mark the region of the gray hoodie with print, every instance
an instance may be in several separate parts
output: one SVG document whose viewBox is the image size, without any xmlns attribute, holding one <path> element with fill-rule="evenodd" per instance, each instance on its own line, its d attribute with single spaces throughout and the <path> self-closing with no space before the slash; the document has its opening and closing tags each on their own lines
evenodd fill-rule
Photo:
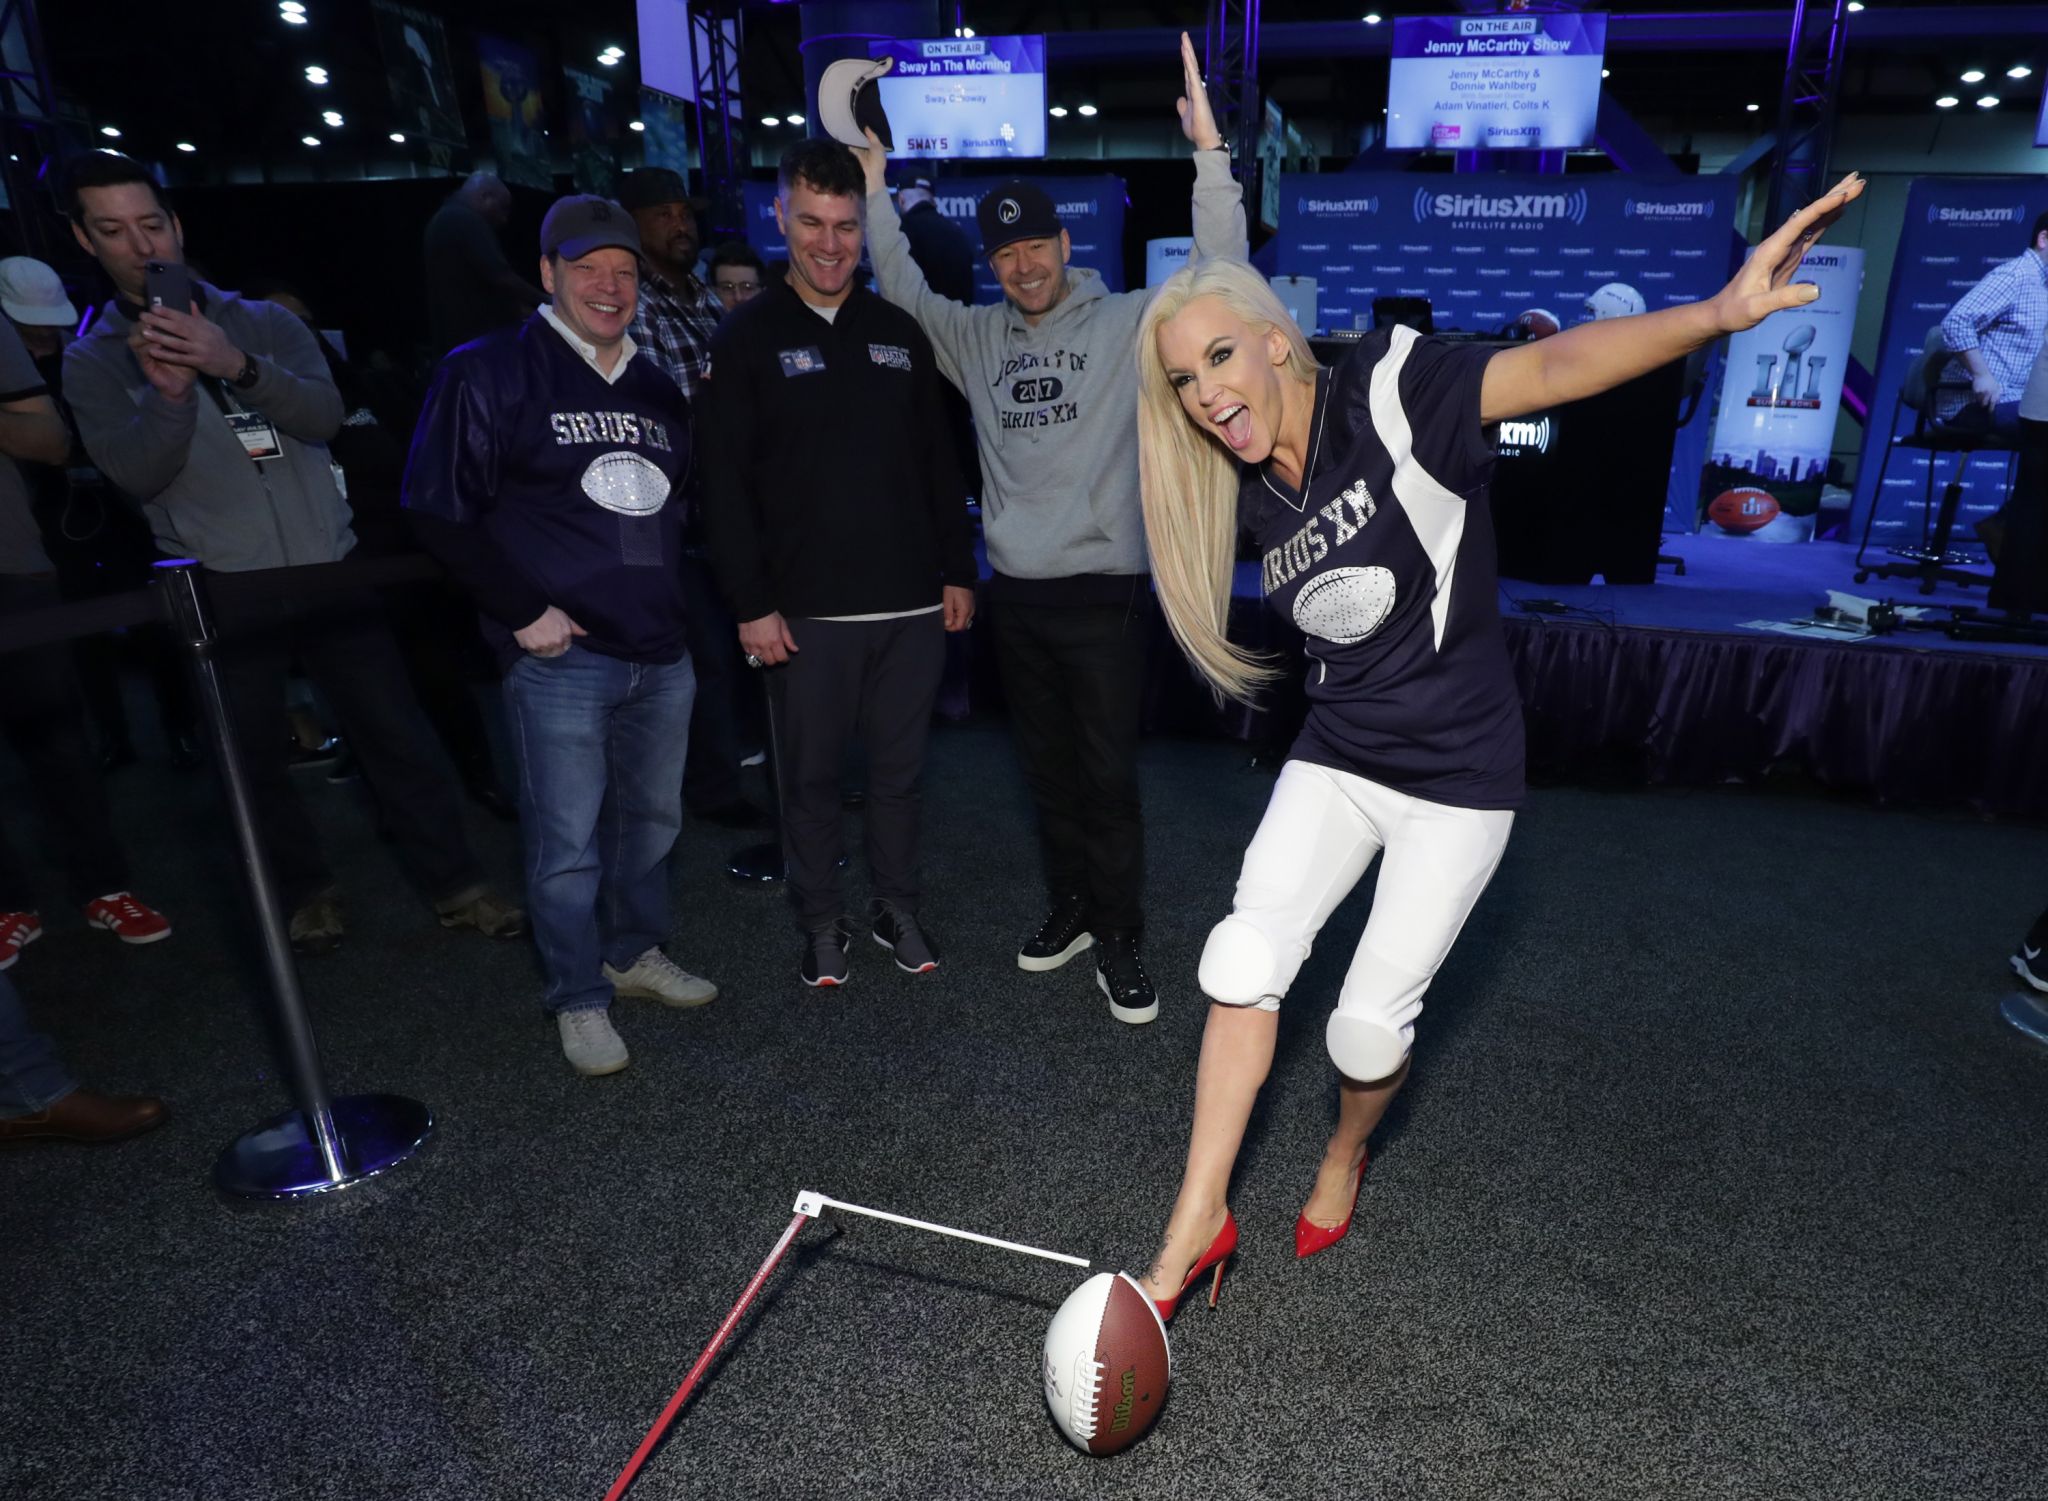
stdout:
<svg viewBox="0 0 2048 1501">
<path fill-rule="evenodd" d="M 972 410 L 984 479 L 983 526 L 989 559 L 996 572 L 1019 579 L 1051 579 L 1086 574 L 1134 575 L 1149 572 L 1140 505 L 1136 426 L 1135 336 L 1149 290 L 1109 293 L 1095 271 L 1070 267 L 1071 293 L 1033 328 L 1010 303 L 967 307 L 932 292 L 911 256 L 893 205 L 884 191 L 867 199 L 869 249 L 881 295 L 912 313 L 934 345 L 941 372 L 964 392 Z M 1193 230 L 1196 259 L 1248 257 L 1248 243 L 1241 189 L 1230 173 L 1227 152 L 1195 151 Z"/>
</svg>

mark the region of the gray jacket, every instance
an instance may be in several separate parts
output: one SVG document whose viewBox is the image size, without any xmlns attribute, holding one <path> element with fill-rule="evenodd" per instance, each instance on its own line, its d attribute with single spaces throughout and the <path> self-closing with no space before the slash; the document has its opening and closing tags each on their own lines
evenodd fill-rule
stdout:
<svg viewBox="0 0 2048 1501">
<path fill-rule="evenodd" d="M 885 192 L 867 200 L 869 248 L 881 294 L 913 314 L 934 345 L 941 372 L 964 392 L 972 410 L 984 480 L 983 523 L 989 559 L 996 571 L 1015 578 L 1057 578 L 1083 574 L 1141 574 L 1149 571 L 1140 507 L 1136 428 L 1135 335 L 1150 294 L 1145 288 L 1112 295 L 1093 270 L 1069 268 L 1074 289 L 1033 328 L 1010 303 L 966 307 L 932 292 L 911 257 L 894 208 Z M 1240 186 L 1230 175 L 1228 155 L 1220 150 L 1196 152 L 1193 221 L 1196 258 L 1245 258 L 1249 248 Z"/>
<path fill-rule="evenodd" d="M 310 330 L 284 309 L 196 282 L 205 316 L 256 362 L 259 377 L 251 390 L 233 394 L 243 407 L 262 413 L 276 428 L 283 453 L 261 463 L 250 458 L 201 378 L 184 402 L 168 401 L 149 384 L 127 343 L 134 325 L 118 300 L 109 303 L 88 333 L 70 346 L 65 355 L 64 392 L 90 459 L 114 485 L 141 503 L 160 548 L 223 572 L 338 561 L 355 545 L 350 510 L 336 483 L 326 443 L 342 425 L 343 401 Z"/>
</svg>

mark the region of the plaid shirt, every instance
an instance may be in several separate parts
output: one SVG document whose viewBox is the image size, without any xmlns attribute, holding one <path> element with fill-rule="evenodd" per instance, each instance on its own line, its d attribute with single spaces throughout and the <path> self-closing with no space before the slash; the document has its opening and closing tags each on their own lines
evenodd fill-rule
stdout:
<svg viewBox="0 0 2048 1501">
<path fill-rule="evenodd" d="M 648 266 L 641 276 L 638 310 L 628 332 L 641 351 L 676 382 L 685 397 L 694 404 L 698 387 L 709 365 L 711 340 L 724 309 L 715 295 L 692 275 L 677 287 Z"/>
<path fill-rule="evenodd" d="M 1952 351 L 1979 350 L 1987 370 L 1999 380 L 2001 406 L 2018 400 L 2048 333 L 2048 259 L 2031 249 L 1997 266 L 1958 300 L 1942 322 L 1944 346 Z M 1943 392 L 1936 416 L 1945 421 L 1971 400 L 1965 392 Z"/>
</svg>

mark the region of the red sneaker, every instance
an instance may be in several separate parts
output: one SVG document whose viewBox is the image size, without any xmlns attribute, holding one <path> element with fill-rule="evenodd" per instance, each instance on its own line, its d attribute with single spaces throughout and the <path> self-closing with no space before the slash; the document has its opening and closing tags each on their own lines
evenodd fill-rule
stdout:
<svg viewBox="0 0 2048 1501">
<path fill-rule="evenodd" d="M 132 945 L 150 944 L 170 936 L 172 926 L 161 914 L 138 900 L 127 890 L 98 897 L 85 905 L 84 912 L 90 925 L 110 931 L 124 943 Z"/>
<path fill-rule="evenodd" d="M 43 927 L 39 915 L 31 910 L 0 913 L 0 971 L 11 968 L 19 957 L 22 949 L 43 935 Z"/>
</svg>

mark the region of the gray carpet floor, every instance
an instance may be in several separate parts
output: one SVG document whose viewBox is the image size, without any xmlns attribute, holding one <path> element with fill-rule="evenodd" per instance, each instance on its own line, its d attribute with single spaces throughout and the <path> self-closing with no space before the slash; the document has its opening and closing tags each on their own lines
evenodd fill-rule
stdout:
<svg viewBox="0 0 2048 1501">
<path fill-rule="evenodd" d="M 2048 894 L 2044 832 L 1785 796 L 1544 790 L 1531 796 L 1500 872 L 1429 997 L 1412 1084 L 1379 1134 L 1354 1233 L 1334 1252 L 1297 1265 L 1290 1232 L 1335 1107 L 1320 1027 L 1370 898 L 1370 882 L 1340 910 L 1282 1017 L 1281 1050 L 1233 1190 L 1245 1238 L 1215 1313 L 1193 1304 L 1173 1323 L 1175 1381 L 1157 1429 L 1121 1458 L 1088 1460 L 1057 1437 L 1038 1389 L 1038 1345 L 1074 1270 L 865 1221 L 811 1226 L 640 1481 L 635 1496 L 1140 1497 L 2040 1497 L 2048 1448 L 2048 1056 L 1998 1025 L 2007 951 Z M 171 942 L 127 951 L 62 911 L 13 972 L 34 1014 L 91 1083 L 166 1094 L 173 1123 L 129 1145 L 0 1153 L 6 1400 L 0 1407 L 0 1496 L 11 1498 L 600 1498 L 785 1223 L 799 1187 L 1131 1267 L 1148 1259 L 1178 1175 L 1203 1007 L 1192 976 L 1271 783 L 1228 745 L 1155 742 L 1145 749 L 1156 1026 L 1115 1024 L 1084 965 L 1028 977 L 1012 961 L 1041 908 L 1027 808 L 1001 730 L 967 727 L 935 737 L 928 805 L 929 923 L 947 959 L 932 977 L 903 976 L 863 937 L 846 990 L 805 992 L 781 898 L 716 873 L 731 836 L 693 824 L 680 847 L 673 953 L 725 987 L 702 1012 L 619 1003 L 632 1069 L 586 1082 L 561 1063 L 526 948 L 443 933 L 399 879 L 347 790 L 306 781 L 348 891 L 349 946 L 303 970 L 334 1089 L 409 1093 L 438 1113 L 438 1139 L 423 1159 L 334 1203 L 230 1212 L 207 1186 L 214 1153 L 284 1103 L 266 1042 L 250 936 L 206 780 L 141 766 L 115 782 L 143 890 L 178 921 Z M 495 868 L 517 872 L 511 831 L 477 825 Z"/>
</svg>

